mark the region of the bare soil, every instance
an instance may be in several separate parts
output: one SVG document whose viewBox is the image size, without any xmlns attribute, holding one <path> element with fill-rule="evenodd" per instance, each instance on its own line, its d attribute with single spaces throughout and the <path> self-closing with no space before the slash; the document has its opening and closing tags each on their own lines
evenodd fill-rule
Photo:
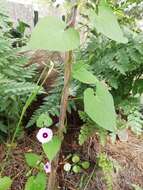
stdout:
<svg viewBox="0 0 143 190">
<path fill-rule="evenodd" d="M 105 151 L 109 157 L 113 162 L 115 161 L 119 164 L 120 168 L 118 171 L 113 172 L 112 176 L 113 186 L 113 190 L 133 190 L 132 184 L 135 184 L 143 188 L 143 137 L 138 138 L 138 137 L 129 131 L 129 138 L 127 142 L 122 142 L 118 141 L 114 144 L 113 144 L 108 140 L 107 144 L 106 145 L 103 149 L 104 153 Z M 107 186 L 105 184 L 104 179 L 101 173 L 102 172 L 98 170 L 96 173 L 96 177 L 94 179 L 91 183 L 90 190 L 107 190 Z M 94 137 L 92 140 L 92 144 L 89 148 L 89 156 L 91 160 L 95 160 L 97 153 L 98 142 L 95 143 Z"/>
<path fill-rule="evenodd" d="M 99 168 L 94 168 L 96 161 L 97 154 L 101 151 L 101 148 L 98 142 L 98 139 L 94 136 L 82 147 L 78 146 L 77 140 L 78 128 L 73 127 L 69 130 L 70 136 L 66 137 L 63 146 L 61 153 L 61 158 L 59 164 L 59 170 L 58 172 L 60 181 L 60 185 L 59 189 L 64 190 L 107 190 L 106 182 L 105 182 L 103 174 Z M 112 173 L 113 186 L 113 190 L 133 190 L 132 183 L 138 185 L 143 188 L 143 138 L 139 138 L 130 132 L 129 133 L 129 138 L 128 142 L 122 142 L 118 141 L 113 145 L 109 140 L 105 146 L 102 151 L 106 152 L 110 159 L 116 161 L 120 165 L 120 169 Z M 24 153 L 29 152 L 35 152 L 40 154 L 42 152 L 40 144 L 37 141 L 35 137 L 35 133 L 26 136 L 21 140 L 17 144 L 16 148 L 12 152 L 7 164 L 5 171 L 5 175 L 11 176 L 14 180 L 11 190 L 24 190 L 24 186 L 27 178 L 25 177 L 28 170 L 25 162 Z M 90 160 L 91 164 L 91 168 L 87 171 L 80 174 L 66 173 L 63 170 L 63 165 L 65 158 L 69 153 L 79 153 L 81 158 L 85 160 L 85 159 Z M 5 151 L 5 146 L 0 144 L 0 163 L 3 160 Z M 93 174 L 93 169 L 95 171 Z"/>
</svg>

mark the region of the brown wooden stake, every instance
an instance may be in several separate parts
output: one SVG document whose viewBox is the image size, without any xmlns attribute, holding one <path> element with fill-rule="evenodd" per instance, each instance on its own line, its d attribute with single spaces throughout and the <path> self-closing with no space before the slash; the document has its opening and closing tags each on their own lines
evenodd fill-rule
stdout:
<svg viewBox="0 0 143 190">
<path fill-rule="evenodd" d="M 59 126 L 58 135 L 62 140 L 64 139 L 64 135 L 65 123 L 66 113 L 68 101 L 69 93 L 69 89 L 71 78 L 72 69 L 73 57 L 73 53 L 74 52 L 70 51 L 66 53 L 65 59 L 64 80 L 64 86 L 61 100 L 60 109 Z M 59 160 L 60 151 L 52 162 L 52 170 L 49 177 L 48 181 L 48 185 L 47 190 L 58 190 L 58 184 L 57 171 Z M 74 5 L 73 9 L 72 10 L 71 15 L 69 19 L 69 21 L 67 25 L 66 29 L 70 27 L 74 27 L 75 25 L 77 13 L 77 5 Z M 76 0 L 71 1 L 75 4 L 76 2 Z"/>
</svg>

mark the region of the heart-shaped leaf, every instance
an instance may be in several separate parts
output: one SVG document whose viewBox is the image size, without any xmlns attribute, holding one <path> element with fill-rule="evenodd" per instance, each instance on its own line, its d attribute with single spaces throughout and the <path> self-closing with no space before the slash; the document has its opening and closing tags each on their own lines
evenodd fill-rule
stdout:
<svg viewBox="0 0 143 190">
<path fill-rule="evenodd" d="M 37 162 L 41 160 L 41 156 L 38 155 L 34 153 L 26 153 L 25 156 L 26 161 L 29 166 L 32 167 L 36 167 L 37 166 Z"/>
<path fill-rule="evenodd" d="M 98 82 L 97 78 L 89 71 L 87 70 L 86 65 L 83 65 L 82 63 L 78 63 L 73 66 L 72 74 L 73 78 L 79 80 L 81 82 L 88 84 L 96 84 L 96 82 Z"/>
<path fill-rule="evenodd" d="M 110 8 L 108 4 L 105 0 L 101 0 L 99 5 L 98 8 L 98 15 L 95 10 L 90 10 L 88 14 L 89 16 L 89 18 L 94 27 L 97 29 L 97 32 L 101 33 L 108 37 L 109 38 L 118 42 L 125 43 L 129 42 L 128 41 L 127 38 L 125 38 L 121 29 L 118 23 L 116 16 L 113 12 L 111 8 Z"/>
<path fill-rule="evenodd" d="M 47 178 L 45 174 L 46 173 L 38 173 L 38 175 L 36 177 L 34 176 L 29 177 L 26 184 L 25 189 L 26 190 L 45 190 L 46 188 L 46 184 Z"/>
<path fill-rule="evenodd" d="M 116 129 L 116 116 L 113 99 L 112 96 L 104 85 L 98 82 L 97 84 L 96 82 L 96 91 L 95 91 L 91 88 L 86 89 L 84 93 L 84 107 L 85 111 L 93 121 L 97 123 L 98 125 L 107 130 L 112 131 L 114 132 Z"/>
<path fill-rule="evenodd" d="M 60 149 L 61 145 L 61 139 L 60 139 L 56 136 L 54 136 L 52 140 L 50 142 L 46 143 L 45 142 L 42 146 L 45 153 L 50 161 L 54 160 L 53 159 L 56 155 Z"/>
<path fill-rule="evenodd" d="M 59 51 L 64 52 L 75 49 L 79 46 L 80 42 L 79 33 L 73 28 L 67 28 L 66 30 L 66 23 L 55 17 L 50 16 L 43 18 L 39 21 L 34 30 L 32 33 L 30 41 L 27 46 L 23 49 L 26 50 L 45 49 L 52 51 Z"/>
</svg>

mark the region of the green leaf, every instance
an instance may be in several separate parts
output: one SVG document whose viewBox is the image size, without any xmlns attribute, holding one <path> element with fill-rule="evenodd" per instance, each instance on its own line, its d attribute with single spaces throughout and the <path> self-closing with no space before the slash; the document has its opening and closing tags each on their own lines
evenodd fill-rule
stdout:
<svg viewBox="0 0 143 190">
<path fill-rule="evenodd" d="M 80 173 L 81 171 L 81 167 L 77 165 L 75 165 L 75 167 L 74 165 L 72 169 L 74 173 Z"/>
<path fill-rule="evenodd" d="M 47 177 L 45 173 L 39 173 L 36 178 L 36 186 L 35 190 L 45 190 L 46 188 Z"/>
<path fill-rule="evenodd" d="M 74 163 L 78 163 L 80 161 L 80 157 L 78 155 L 74 155 L 72 158 L 72 162 Z"/>
<path fill-rule="evenodd" d="M 143 79 L 137 79 L 134 83 L 133 90 L 132 90 L 134 95 L 139 94 L 137 93 L 142 94 L 143 92 Z"/>
<path fill-rule="evenodd" d="M 127 38 L 125 38 L 121 29 L 118 23 L 117 19 L 112 10 L 109 6 L 107 2 L 104 1 L 106 0 L 102 0 L 99 5 L 98 10 L 98 14 L 96 14 L 95 10 L 90 10 L 88 16 L 89 14 L 89 18 L 94 27 L 97 29 L 97 32 L 101 33 L 108 37 L 109 38 L 118 42 L 125 43 L 129 42 L 128 41 Z"/>
<path fill-rule="evenodd" d="M 25 156 L 26 161 L 29 166 L 32 167 L 36 167 L 37 166 L 37 162 L 41 160 L 41 156 L 38 155 L 34 153 L 26 153 Z"/>
<path fill-rule="evenodd" d="M 82 168 L 84 169 L 88 169 L 90 167 L 90 163 L 87 161 L 85 161 L 81 163 Z"/>
<path fill-rule="evenodd" d="M 47 127 L 51 126 L 53 122 L 51 118 L 48 113 L 45 113 L 41 114 L 37 120 L 37 124 L 36 122 L 37 126 L 37 127 L 42 128 L 46 126 Z"/>
<path fill-rule="evenodd" d="M 12 181 L 9 177 L 5 176 L 6 177 L 0 178 L 0 190 L 8 190 L 10 187 L 12 183 Z"/>
<path fill-rule="evenodd" d="M 34 190 L 35 186 L 35 180 L 34 176 L 30 176 L 32 177 L 29 177 L 27 181 L 25 186 L 25 190 Z"/>
<path fill-rule="evenodd" d="M 90 137 L 94 134 L 96 129 L 94 125 L 83 125 L 81 128 L 79 136 L 79 145 L 83 145 L 89 138 Z"/>
<path fill-rule="evenodd" d="M 116 129 L 116 116 L 113 99 L 112 96 L 104 85 L 100 83 L 97 83 L 96 86 L 96 92 L 91 88 L 86 89 L 84 93 L 84 107 L 85 111 L 94 122 L 95 122 L 101 127 L 107 130 L 111 131 L 115 131 Z"/>
<path fill-rule="evenodd" d="M 86 69 L 85 65 L 84 65 L 80 63 L 79 64 L 75 64 L 73 67 L 73 71 L 72 72 L 73 78 L 80 81 L 81 82 L 88 84 L 96 84 L 94 83 L 98 82 L 97 78 L 90 72 Z"/>
<path fill-rule="evenodd" d="M 61 139 L 60 139 L 56 136 L 54 136 L 52 140 L 50 142 L 42 144 L 43 149 L 49 160 L 52 161 L 53 159 L 56 155 L 60 149 L 61 145 Z"/>
<path fill-rule="evenodd" d="M 7 134 L 8 130 L 6 125 L 2 124 L 4 123 L 0 121 L 0 131 L 6 134 Z"/>
<path fill-rule="evenodd" d="M 25 186 L 25 190 L 45 190 L 46 188 L 46 183 L 47 179 L 45 173 L 38 173 L 38 175 L 36 177 L 34 176 L 29 177 L 27 182 Z"/>
<path fill-rule="evenodd" d="M 80 42 L 79 33 L 73 28 L 64 29 L 66 28 L 66 23 L 55 17 L 49 16 L 44 18 L 43 18 L 39 21 L 34 30 L 31 36 L 30 42 L 28 44 L 26 48 L 23 49 L 27 50 L 44 49 L 46 49 L 52 51 L 59 51 L 63 52 L 75 49 L 80 45 Z"/>
</svg>

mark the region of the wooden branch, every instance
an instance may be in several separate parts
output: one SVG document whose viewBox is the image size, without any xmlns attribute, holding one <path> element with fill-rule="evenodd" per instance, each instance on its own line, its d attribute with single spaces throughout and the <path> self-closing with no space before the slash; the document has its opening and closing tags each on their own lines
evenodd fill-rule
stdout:
<svg viewBox="0 0 143 190">
<path fill-rule="evenodd" d="M 59 122 L 59 134 L 61 138 L 63 133 L 65 127 L 65 123 L 66 113 L 68 101 L 69 91 L 69 87 L 71 78 L 72 64 L 73 60 L 72 55 L 72 51 L 71 51 L 67 53 L 66 54 L 65 68 L 64 75 L 64 85 L 61 101 L 60 113 Z"/>
<path fill-rule="evenodd" d="M 72 69 L 73 57 L 73 53 L 74 52 L 70 51 L 66 53 L 65 58 L 65 62 L 64 67 L 65 65 L 64 74 L 64 86 L 62 94 L 61 102 L 60 107 L 59 127 L 59 129 L 57 134 L 63 141 L 64 137 L 65 121 L 67 108 L 69 93 L 69 89 L 71 78 Z M 48 182 L 48 186 L 47 190 L 58 190 L 58 186 L 57 171 L 59 160 L 60 151 L 55 158 L 52 163 L 52 170 L 49 177 Z M 74 5 L 73 9 L 72 9 L 70 18 L 66 28 L 65 29 L 65 30 L 70 27 L 74 27 L 76 22 L 77 10 L 77 5 Z M 74 0 L 73 2 L 75 3 L 76 1 Z"/>
<path fill-rule="evenodd" d="M 59 134 L 61 138 L 63 136 L 63 132 L 65 127 L 64 123 L 65 121 L 67 108 L 69 92 L 69 88 L 71 77 L 72 69 L 73 57 L 73 53 L 74 52 L 70 51 L 66 53 L 65 58 L 65 63 L 64 80 L 64 85 L 61 101 L 60 114 L 59 121 L 59 125 L 60 129 L 59 130 L 60 134 Z M 74 27 L 76 22 L 77 12 L 77 4 L 75 4 L 72 9 L 69 22 L 68 23 L 66 29 L 70 27 Z M 75 2 L 77 1 L 73 0 L 72 3 L 77 3 Z"/>
</svg>

